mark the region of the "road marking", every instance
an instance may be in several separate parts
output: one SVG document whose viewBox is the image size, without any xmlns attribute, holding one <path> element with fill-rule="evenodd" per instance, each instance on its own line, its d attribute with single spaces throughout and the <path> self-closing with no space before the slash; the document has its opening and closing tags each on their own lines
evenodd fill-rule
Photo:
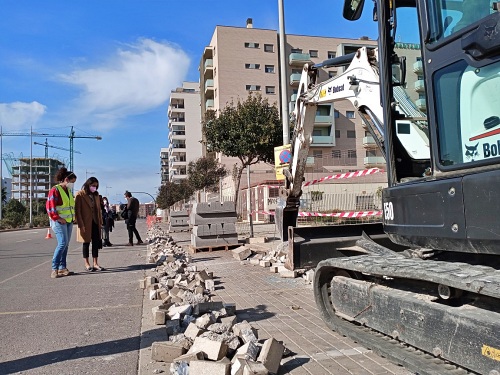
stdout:
<svg viewBox="0 0 500 375">
<path fill-rule="evenodd" d="M 25 239 L 23 240 L 15 241 L 16 243 L 29 241 L 33 239 Z"/>
<path fill-rule="evenodd" d="M 48 263 L 49 263 L 53 262 L 51 260 L 42 263 L 29 269 L 15 275 L 7 279 L 0 281 L 0 285 L 1 284 L 10 280 L 17 277 L 29 272 L 39 267 Z"/>
<path fill-rule="evenodd" d="M 141 305 L 119 305 L 115 306 L 94 307 L 80 308 L 62 309 L 40 310 L 19 311 L 7 312 L 0 312 L 0 315 L 17 315 L 21 314 L 40 313 L 66 312 L 83 311 L 111 309 L 135 308 L 142 307 Z"/>
</svg>

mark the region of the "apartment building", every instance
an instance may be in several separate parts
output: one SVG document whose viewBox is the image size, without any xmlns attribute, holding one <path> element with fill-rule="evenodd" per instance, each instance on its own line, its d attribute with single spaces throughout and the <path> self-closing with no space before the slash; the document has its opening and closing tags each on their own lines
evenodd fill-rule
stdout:
<svg viewBox="0 0 500 375">
<path fill-rule="evenodd" d="M 183 82 L 182 86 L 171 92 L 168 110 L 169 143 L 168 152 L 168 168 L 165 168 L 169 175 L 169 181 L 175 181 L 187 177 L 187 167 L 190 162 L 199 158 L 202 156 L 202 136 L 199 82 Z M 162 174 L 165 169 L 162 163 Z"/>
<path fill-rule="evenodd" d="M 286 51 L 280 51 L 277 30 L 253 28 L 252 20 L 248 18 L 246 27 L 217 26 L 208 45 L 204 50 L 200 63 L 200 75 L 201 117 L 208 110 L 222 110 L 227 103 L 245 100 L 250 92 L 257 92 L 281 109 L 281 101 L 286 100 L 289 104 L 289 113 L 293 110 L 302 69 L 305 63 L 318 63 L 334 57 L 348 54 L 363 46 L 376 48 L 376 41 L 364 37 L 356 39 L 296 35 L 287 34 L 286 39 Z M 365 125 L 349 101 L 345 100 L 333 104 L 318 106 L 307 170 L 310 178 L 315 174 L 328 174 L 375 167 L 385 168 L 385 161 Z M 420 109 L 425 109 L 425 95 L 422 90 L 421 63 L 419 59 L 419 46 L 398 42 L 398 53 L 403 56 L 407 56 L 407 85 L 411 100 L 420 104 Z M 274 170 L 272 166 L 261 164 L 252 167 L 251 185 L 274 178 Z M 279 54 L 284 52 L 287 63 L 287 92 L 282 93 L 280 89 Z M 326 68 L 319 71 L 319 81 L 323 81 L 340 73 L 341 68 Z M 231 194 L 232 182 L 229 176 L 223 183 L 222 188 L 227 194 Z M 221 161 L 231 170 L 236 160 L 222 156 Z M 246 187 L 246 181 L 242 181 L 242 187 Z"/>
</svg>

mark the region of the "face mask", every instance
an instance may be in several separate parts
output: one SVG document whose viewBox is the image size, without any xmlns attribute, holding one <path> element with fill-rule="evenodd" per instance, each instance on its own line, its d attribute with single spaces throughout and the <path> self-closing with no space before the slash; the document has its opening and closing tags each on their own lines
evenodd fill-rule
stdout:
<svg viewBox="0 0 500 375">
<path fill-rule="evenodd" d="M 68 189 L 73 189 L 74 185 L 74 183 L 72 182 L 68 182 L 66 186 Z"/>
<path fill-rule="evenodd" d="M 103 203 L 106 204 L 109 202 L 107 200 L 103 200 Z"/>
<path fill-rule="evenodd" d="M 96 191 L 97 189 L 98 188 L 94 186 L 90 186 L 89 189 L 91 193 L 97 192 Z"/>
</svg>

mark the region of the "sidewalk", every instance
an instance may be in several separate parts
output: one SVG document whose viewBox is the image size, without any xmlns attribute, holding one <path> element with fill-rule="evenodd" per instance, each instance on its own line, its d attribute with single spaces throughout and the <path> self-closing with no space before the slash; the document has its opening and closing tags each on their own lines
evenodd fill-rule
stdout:
<svg viewBox="0 0 500 375">
<path fill-rule="evenodd" d="M 201 269 L 213 272 L 216 280 L 216 293 L 227 303 L 236 303 L 237 315 L 240 320 L 246 319 L 258 330 L 259 340 L 272 337 L 282 342 L 293 354 L 283 359 L 279 374 L 333 374 L 338 375 L 351 374 L 355 375 L 388 374 L 407 375 L 411 373 L 352 341 L 328 329 L 319 316 L 315 303 L 311 284 L 307 285 L 302 278 L 292 279 L 280 278 L 278 274 L 270 273 L 268 268 L 250 265 L 243 265 L 232 257 L 231 251 L 220 251 L 193 253 L 193 262 Z M 170 233 L 179 246 L 189 246 L 190 232 Z M 276 247 L 277 243 L 259 244 L 260 245 Z M 152 368 L 165 368 L 155 364 Z"/>
</svg>

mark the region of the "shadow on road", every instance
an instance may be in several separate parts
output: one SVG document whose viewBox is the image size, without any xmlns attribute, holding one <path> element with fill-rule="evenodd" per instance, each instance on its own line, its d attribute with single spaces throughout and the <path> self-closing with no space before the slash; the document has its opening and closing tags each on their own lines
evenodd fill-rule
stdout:
<svg viewBox="0 0 500 375">
<path fill-rule="evenodd" d="M 115 340 L 79 347 L 74 347 L 40 354 L 0 363 L 0 374 L 11 374 L 17 372 L 26 371 L 56 363 L 82 358 L 90 358 L 100 356 L 104 356 L 121 353 L 134 351 L 151 346 L 152 342 L 140 336 L 136 336 L 128 338 Z M 145 332 L 144 336 L 156 337 L 157 331 L 164 331 L 164 327 Z"/>
</svg>

